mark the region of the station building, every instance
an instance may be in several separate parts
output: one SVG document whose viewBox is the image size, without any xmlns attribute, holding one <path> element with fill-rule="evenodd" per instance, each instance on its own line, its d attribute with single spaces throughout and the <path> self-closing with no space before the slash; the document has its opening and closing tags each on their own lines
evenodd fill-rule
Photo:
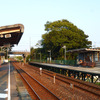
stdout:
<svg viewBox="0 0 100 100">
<path fill-rule="evenodd" d="M 94 67 L 100 67 L 100 48 L 80 48 L 82 49 L 77 49 L 69 50 L 66 52 L 73 53 L 78 53 L 77 60 L 77 65 L 85 66 Z"/>
</svg>

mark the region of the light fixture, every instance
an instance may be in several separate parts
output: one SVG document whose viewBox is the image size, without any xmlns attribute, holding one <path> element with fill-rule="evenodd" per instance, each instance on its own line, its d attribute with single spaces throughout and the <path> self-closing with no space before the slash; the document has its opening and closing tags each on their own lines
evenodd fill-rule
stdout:
<svg viewBox="0 0 100 100">
<path fill-rule="evenodd" d="M 4 37 L 3 34 L 0 34 L 0 38 L 3 38 Z"/>
<path fill-rule="evenodd" d="M 7 34 L 6 33 L 5 38 L 10 38 L 11 36 L 11 34 Z"/>
</svg>

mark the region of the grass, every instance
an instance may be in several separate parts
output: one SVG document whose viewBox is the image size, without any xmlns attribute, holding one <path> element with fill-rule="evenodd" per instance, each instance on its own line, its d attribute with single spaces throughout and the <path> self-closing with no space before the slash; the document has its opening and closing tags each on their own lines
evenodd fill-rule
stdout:
<svg viewBox="0 0 100 100">
<path fill-rule="evenodd" d="M 100 82 L 96 82 L 98 83 L 94 83 L 100 86 Z"/>
</svg>

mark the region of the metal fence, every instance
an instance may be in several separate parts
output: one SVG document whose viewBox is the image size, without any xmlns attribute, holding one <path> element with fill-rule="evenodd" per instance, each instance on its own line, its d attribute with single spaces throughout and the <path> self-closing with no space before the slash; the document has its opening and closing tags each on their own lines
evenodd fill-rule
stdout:
<svg viewBox="0 0 100 100">
<path fill-rule="evenodd" d="M 76 61 L 74 60 L 65 60 L 67 61 L 63 60 L 51 60 L 51 62 L 48 60 L 40 60 L 42 61 L 38 60 L 30 60 L 34 62 L 46 63 L 59 64 L 67 65 L 71 65 L 75 66 L 76 65 Z"/>
</svg>

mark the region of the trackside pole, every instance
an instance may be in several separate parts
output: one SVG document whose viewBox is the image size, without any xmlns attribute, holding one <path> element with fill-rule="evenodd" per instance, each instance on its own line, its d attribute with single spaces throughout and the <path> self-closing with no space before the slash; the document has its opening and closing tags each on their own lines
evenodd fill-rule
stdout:
<svg viewBox="0 0 100 100">
<path fill-rule="evenodd" d="M 40 69 L 40 75 L 42 75 L 42 68 L 38 68 Z"/>
<path fill-rule="evenodd" d="M 0 57 L 0 68 L 1 66 L 1 55 Z"/>
<path fill-rule="evenodd" d="M 74 86 L 71 82 L 70 84 L 70 88 L 73 88 Z"/>
<path fill-rule="evenodd" d="M 55 75 L 54 77 L 54 85 L 55 83 Z"/>
<path fill-rule="evenodd" d="M 54 76 L 54 80 L 53 82 L 55 85 L 55 79 L 56 73 L 54 73 L 53 76 Z"/>
</svg>

